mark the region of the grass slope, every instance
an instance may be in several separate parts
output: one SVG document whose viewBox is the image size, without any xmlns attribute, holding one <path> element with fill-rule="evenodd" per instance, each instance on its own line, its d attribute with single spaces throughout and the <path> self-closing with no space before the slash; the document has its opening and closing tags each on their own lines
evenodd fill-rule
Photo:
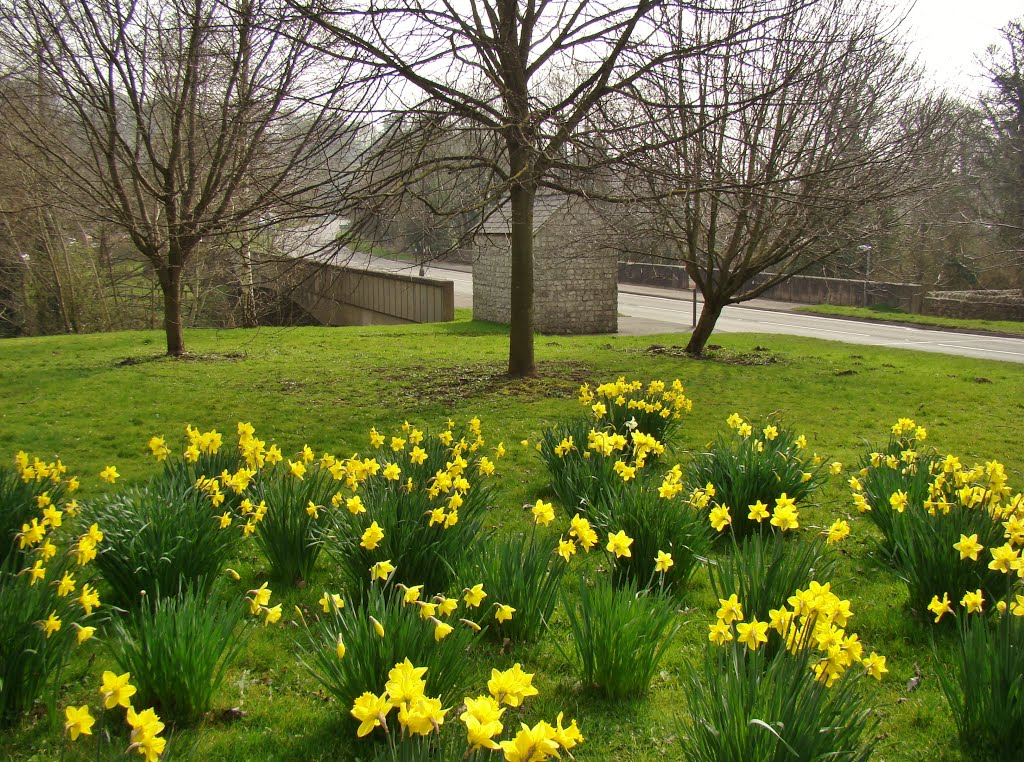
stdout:
<svg viewBox="0 0 1024 762">
<path fill-rule="evenodd" d="M 877 305 L 865 308 L 822 304 L 796 308 L 796 312 L 855 318 L 861 320 L 868 320 L 915 325 L 966 331 L 987 332 L 1020 336 L 1024 334 L 1024 323 L 1019 321 L 948 318 L 910 313 L 884 305 Z"/>
<path fill-rule="evenodd" d="M 83 480 L 83 498 L 99 490 L 98 472 L 114 462 L 126 481 L 143 481 L 155 470 L 145 446 L 150 435 L 163 434 L 175 447 L 187 423 L 233 434 L 236 420 L 247 420 L 289 454 L 305 444 L 340 454 L 366 450 L 368 428 L 392 432 L 405 418 L 436 431 L 446 419 L 482 418 L 489 447 L 504 440 L 511 454 L 499 463 L 499 497 L 492 523 L 501 530 L 526 526 L 528 515 L 520 506 L 544 494 L 545 474 L 533 451 L 517 444 L 577 410 L 577 386 L 617 378 L 682 380 L 696 407 L 684 422 L 681 444 L 669 465 L 710 440 L 734 410 L 753 420 L 776 411 L 822 454 L 852 465 L 868 443 L 882 442 L 895 418 L 908 415 L 929 428 L 929 442 L 968 461 L 997 458 L 1006 463 L 1015 490 L 1023 486 L 1024 368 L 1015 365 L 775 336 L 725 335 L 715 339 L 725 347 L 706 361 L 683 357 L 684 336 L 536 338 L 539 378 L 510 381 L 503 377 L 508 339 L 502 327 L 465 320 L 443 325 L 331 329 L 190 330 L 187 336 L 194 360 L 161 358 L 162 335 L 148 332 L 9 340 L 0 343 L 0 456 L 10 458 L 18 448 L 43 456 L 59 455 Z M 215 701 L 219 709 L 242 708 L 241 720 L 217 712 L 204 727 L 178 734 L 176 749 L 217 760 L 359 758 L 367 749 L 354 743 L 346 708 L 329 701 L 294 658 L 295 626 L 259 628 Z M 868 523 L 852 515 L 852 539 L 844 548 L 835 587 L 853 602 L 854 628 L 868 646 L 888 656 L 891 673 L 883 684 L 868 686 L 882 720 L 879 759 L 958 760 L 954 727 L 938 688 L 927 625 L 907 611 L 903 585 L 869 558 Z M 611 704 L 581 692 L 553 641 L 566 641 L 565 618 L 557 616 L 550 636 L 539 644 L 502 653 L 498 646 L 484 646 L 473 659 L 482 692 L 490 668 L 522 661 L 541 691 L 522 719 L 551 719 L 558 710 L 578 719 L 588 742 L 577 750 L 579 759 L 652 760 L 677 757 L 675 718 L 685 706 L 678 668 L 702 649 L 715 606 L 703 572 L 686 598 L 682 632 L 646 700 Z M 0 739 L 0 755 L 16 759 L 55 758 L 63 745 L 59 719 L 51 726 L 43 715 Z M 99 675 L 112 661 L 101 647 L 69 665 L 61 704 L 95 702 Z M 818 506 L 800 520 L 804 526 L 823 526 L 853 510 L 844 482 L 834 478 Z M 288 613 L 295 603 L 314 608 L 323 588 L 335 589 L 336 571 L 326 567 L 310 590 L 274 590 Z M 263 581 L 266 565 L 250 545 L 239 565 L 243 589 Z M 904 687 L 918 665 L 924 675 L 919 688 L 909 694 Z"/>
</svg>

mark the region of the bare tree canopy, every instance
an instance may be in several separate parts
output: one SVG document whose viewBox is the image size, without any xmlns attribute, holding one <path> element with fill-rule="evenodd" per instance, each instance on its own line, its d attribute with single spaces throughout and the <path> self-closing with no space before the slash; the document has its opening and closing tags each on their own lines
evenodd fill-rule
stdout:
<svg viewBox="0 0 1024 762">
<path fill-rule="evenodd" d="M 511 268 L 509 373 L 515 377 L 535 373 L 533 345 L 533 203 L 538 188 L 563 186 L 567 167 L 573 164 L 568 146 L 598 102 L 621 90 L 655 62 L 656 56 L 639 57 L 637 39 L 654 34 L 647 18 L 659 0 L 636 0 L 632 2 L 481 0 L 457 3 L 446 0 L 363 1 L 347 4 L 328 2 L 296 3 L 296 7 L 330 34 L 345 50 L 358 49 L 367 69 L 390 82 L 392 111 L 441 120 L 456 120 L 490 138 L 494 151 L 480 151 L 471 159 L 493 172 L 511 205 Z"/>
<path fill-rule="evenodd" d="M 341 96 L 336 65 L 330 90 L 324 85 L 315 25 L 276 0 L 8 0 L 1 5 L 2 36 L 10 78 L 21 85 L 2 89 L 8 122 L 47 162 L 55 183 L 100 219 L 122 228 L 156 271 L 164 297 L 164 321 L 168 355 L 185 352 L 181 312 L 182 270 L 204 239 L 293 214 L 317 194 L 329 157 L 322 148 L 332 106 Z"/>
<path fill-rule="evenodd" d="M 1024 18 L 1009 22 L 1001 31 L 1002 42 L 989 48 L 985 65 L 991 86 L 981 99 L 982 107 L 992 134 L 992 149 L 990 153 L 990 166 L 993 183 L 992 206 L 988 222 L 998 227 L 1010 255 L 1009 259 L 1019 266 L 1024 262 Z"/>
<path fill-rule="evenodd" d="M 791 3 L 792 11 L 755 27 L 750 16 L 764 11 L 737 1 L 731 14 L 696 12 L 690 18 L 666 14 L 661 27 L 677 38 L 686 39 L 694 28 L 699 39 L 731 37 L 732 41 L 715 54 L 685 58 L 651 72 L 638 83 L 626 108 L 645 110 L 647 131 L 621 131 L 622 151 L 650 145 L 633 164 L 630 183 L 639 199 L 628 222 L 632 232 L 646 229 L 653 240 L 666 242 L 670 257 L 681 262 L 704 296 L 703 312 L 688 345 L 688 352 L 700 354 L 724 306 L 755 297 L 788 277 L 844 249 L 867 244 L 854 224 L 856 212 L 867 204 L 897 197 L 930 178 L 907 170 L 920 167 L 942 110 L 940 101 L 921 92 L 891 27 L 877 7 L 843 0 Z M 755 285 L 752 277 L 767 272 Z M 730 36 L 733 29 L 749 30 Z"/>
</svg>

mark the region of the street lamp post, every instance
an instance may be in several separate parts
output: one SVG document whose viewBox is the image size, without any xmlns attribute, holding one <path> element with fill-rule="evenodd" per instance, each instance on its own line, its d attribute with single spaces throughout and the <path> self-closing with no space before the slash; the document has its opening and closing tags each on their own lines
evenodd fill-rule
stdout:
<svg viewBox="0 0 1024 762">
<path fill-rule="evenodd" d="M 865 253 L 865 270 L 863 286 L 862 306 L 866 308 L 868 305 L 868 284 L 870 273 L 872 245 L 863 244 L 858 247 L 859 251 Z"/>
</svg>

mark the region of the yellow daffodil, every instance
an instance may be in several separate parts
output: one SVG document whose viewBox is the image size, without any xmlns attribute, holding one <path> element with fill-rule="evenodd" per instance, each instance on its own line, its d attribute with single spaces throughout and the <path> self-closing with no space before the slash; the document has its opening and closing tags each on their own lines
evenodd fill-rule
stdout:
<svg viewBox="0 0 1024 762">
<path fill-rule="evenodd" d="M 614 554 L 616 558 L 631 557 L 631 552 L 630 547 L 634 540 L 625 534 L 624 529 L 616 533 L 608 532 L 608 542 L 605 550 Z"/>
<path fill-rule="evenodd" d="M 546 503 L 542 500 L 538 499 L 532 509 L 532 513 L 537 524 L 547 526 L 554 520 L 554 509 L 552 503 Z"/>
<path fill-rule="evenodd" d="M 119 705 L 127 708 L 130 704 L 130 699 L 136 692 L 136 688 L 130 684 L 130 673 L 126 672 L 121 675 L 117 675 L 110 671 L 104 671 L 102 675 L 102 684 L 99 690 L 104 702 L 104 709 L 110 709 Z"/>
<path fill-rule="evenodd" d="M 759 644 L 767 642 L 767 636 L 768 622 L 759 622 L 755 617 L 748 623 L 739 622 L 736 624 L 737 642 L 743 644 L 752 651 L 757 650 Z"/>
<path fill-rule="evenodd" d="M 870 676 L 880 681 L 883 675 L 887 673 L 886 662 L 886 657 L 877 654 L 873 651 L 868 657 L 863 660 L 862 665 Z"/>
<path fill-rule="evenodd" d="M 713 528 L 717 531 L 721 532 L 727 526 L 731 524 L 731 517 L 729 507 L 724 505 L 719 504 L 713 508 L 709 515 L 709 520 Z"/>
<path fill-rule="evenodd" d="M 532 684 L 533 674 L 523 672 L 521 664 L 517 662 L 509 669 L 503 672 L 496 669 L 492 669 L 491 677 L 487 685 L 491 696 L 500 704 L 505 704 L 514 708 L 520 706 L 526 697 L 537 695 L 538 691 Z"/>
<path fill-rule="evenodd" d="M 480 606 L 483 599 L 487 597 L 487 593 L 483 590 L 483 584 L 480 583 L 464 590 L 464 600 L 467 605 L 475 608 Z"/>
<path fill-rule="evenodd" d="M 952 609 L 947 593 L 944 593 L 941 602 L 936 594 L 927 606 L 928 610 L 936 615 L 934 620 L 937 624 L 941 620 L 942 616 L 948 613 L 952 613 Z"/>
<path fill-rule="evenodd" d="M 364 737 L 377 727 L 382 727 L 386 729 L 386 717 L 393 707 L 384 694 L 377 696 L 369 692 L 365 692 L 355 700 L 350 714 L 360 722 L 357 732 L 357 737 Z"/>
<path fill-rule="evenodd" d="M 748 505 L 748 514 L 747 519 L 755 521 L 759 523 L 764 519 L 768 518 L 769 516 L 768 506 L 759 500 L 755 504 Z"/>
<path fill-rule="evenodd" d="M 849 524 L 844 520 L 840 519 L 833 523 L 827 531 L 827 545 L 835 544 L 840 542 L 848 536 L 851 532 Z"/>
<path fill-rule="evenodd" d="M 985 602 L 982 591 L 980 588 L 972 592 L 966 592 L 960 601 L 960 605 L 967 609 L 968 613 L 982 613 Z"/>
<path fill-rule="evenodd" d="M 709 626 L 709 632 L 708 639 L 716 645 L 721 646 L 734 639 L 731 629 L 728 624 L 721 619 L 718 619 L 715 624 Z"/>
<path fill-rule="evenodd" d="M 68 706 L 65 711 L 66 717 L 65 729 L 70 735 L 72 741 L 76 740 L 81 735 L 92 735 L 92 727 L 96 720 L 90 714 L 89 705 L 83 705 L 80 707 Z"/>
<path fill-rule="evenodd" d="M 663 551 L 658 550 L 655 560 L 655 571 L 658 573 L 665 573 L 675 564 L 671 554 Z"/>
<path fill-rule="evenodd" d="M 727 625 L 743 619 L 743 610 L 736 594 L 734 593 L 727 599 L 719 599 L 720 607 L 715 617 L 722 621 Z"/>
<path fill-rule="evenodd" d="M 389 560 L 385 560 L 376 563 L 370 567 L 371 580 L 386 580 L 392 572 L 394 572 L 396 567 Z"/>
<path fill-rule="evenodd" d="M 384 537 L 384 533 L 375 520 L 363 533 L 361 539 L 360 546 L 368 550 L 374 550 Z"/>
</svg>

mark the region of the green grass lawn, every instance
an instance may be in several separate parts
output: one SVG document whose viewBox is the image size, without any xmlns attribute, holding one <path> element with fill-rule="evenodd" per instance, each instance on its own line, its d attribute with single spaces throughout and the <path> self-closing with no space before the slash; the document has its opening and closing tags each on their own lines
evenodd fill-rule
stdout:
<svg viewBox="0 0 1024 762">
<path fill-rule="evenodd" d="M 893 307 L 878 305 L 865 308 L 823 304 L 796 308 L 797 312 L 835 316 L 850 317 L 862 320 L 868 320 L 903 323 L 968 331 L 991 332 L 1014 335 L 1024 335 L 1024 323 L 1018 321 L 947 318 L 927 315 L 908 313 Z"/>
<path fill-rule="evenodd" d="M 546 474 L 533 449 L 520 446 L 560 419 L 580 413 L 576 393 L 581 383 L 628 378 L 681 380 L 695 403 L 666 467 L 710 441 L 734 411 L 754 421 L 774 413 L 808 438 L 812 450 L 851 466 L 870 444 L 883 442 L 897 417 L 910 416 L 929 429 L 929 443 L 968 462 L 1001 459 L 1017 492 L 1024 484 L 1024 366 L 777 336 L 726 334 L 715 338 L 724 349 L 699 362 L 682 354 L 685 336 L 536 338 L 539 377 L 512 381 L 504 377 L 508 335 L 501 326 L 463 320 L 447 324 L 401 327 L 301 328 L 186 332 L 192 360 L 162 358 L 162 334 L 146 332 L 7 340 L 0 343 L 0 455 L 10 461 L 19 448 L 46 458 L 59 455 L 82 480 L 84 500 L 103 489 L 97 474 L 108 464 L 116 464 L 125 482 L 143 482 L 156 470 L 145 444 L 156 433 L 175 448 L 188 424 L 233 435 L 236 421 L 251 421 L 258 434 L 291 455 L 308 442 L 317 452 L 366 452 L 370 426 L 391 434 L 405 419 L 437 432 L 447 419 L 482 418 L 488 448 L 503 440 L 510 454 L 498 463 L 498 487 L 490 523 L 498 533 L 529 526 L 529 514 L 522 506 L 546 495 Z M 219 760 L 368 759 L 366 742 L 356 743 L 347 708 L 329 700 L 297 660 L 293 604 L 315 610 L 323 589 L 338 589 L 338 572 L 322 559 L 315 584 L 306 589 L 275 588 L 275 601 L 284 603 L 284 624 L 257 629 L 214 702 L 218 709 L 202 727 L 176 733 L 172 745 L 179 754 Z M 961 760 L 954 727 L 938 686 L 929 623 L 906 608 L 904 585 L 870 556 L 872 530 L 852 507 L 844 477 L 834 477 L 801 521 L 806 534 L 847 516 L 854 534 L 841 548 L 834 588 L 853 602 L 853 627 L 868 647 L 890 658 L 885 682 L 865 686 L 880 720 L 878 758 L 889 760 Z M 538 644 L 504 651 L 499 643 L 485 642 L 473 650 L 466 667 L 479 673 L 482 693 L 491 667 L 522 662 L 541 694 L 527 702 L 522 720 L 576 718 L 588 741 L 573 752 L 579 759 L 650 760 L 677 758 L 677 719 L 686 709 L 679 669 L 704 647 L 716 605 L 704 572 L 700 572 L 680 603 L 680 632 L 647 698 L 628 702 L 607 702 L 581 689 L 557 646 L 568 642 L 565 616 L 557 612 L 549 635 Z M 62 713 L 52 725 L 40 711 L 0 739 L 0 755 L 19 760 L 56 758 L 62 747 Z M 99 674 L 113 663 L 101 643 L 69 663 L 59 704 L 96 702 Z M 266 563 L 251 545 L 237 564 L 243 591 L 266 578 Z M 905 686 L 918 668 L 923 678 L 912 693 Z M 521 716 L 506 714 L 506 739 Z M 568 524 L 564 506 L 557 506 L 561 528 Z M 939 636 L 939 653 L 952 645 Z"/>
</svg>

